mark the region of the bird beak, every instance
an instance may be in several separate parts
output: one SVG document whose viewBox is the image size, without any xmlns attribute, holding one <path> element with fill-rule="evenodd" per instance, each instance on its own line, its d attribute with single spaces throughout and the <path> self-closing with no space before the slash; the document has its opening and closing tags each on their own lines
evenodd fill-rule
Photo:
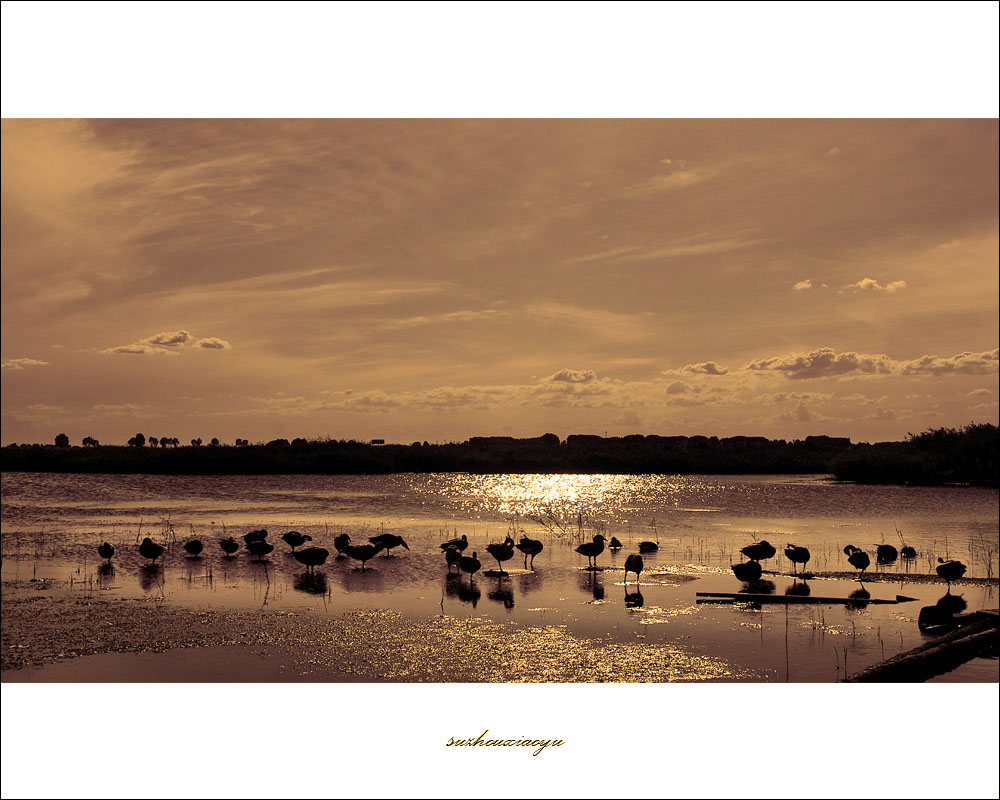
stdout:
<svg viewBox="0 0 1000 800">
<path fill-rule="evenodd" d="M 405 541 L 401 541 L 401 545 L 406 549 L 409 551 L 409 548 Z"/>
</svg>

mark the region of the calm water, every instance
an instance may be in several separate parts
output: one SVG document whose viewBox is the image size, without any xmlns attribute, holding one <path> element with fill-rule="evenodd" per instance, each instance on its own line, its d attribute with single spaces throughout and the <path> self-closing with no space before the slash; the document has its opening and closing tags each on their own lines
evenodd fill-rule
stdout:
<svg viewBox="0 0 1000 800">
<path fill-rule="evenodd" d="M 201 608 L 288 608 L 329 615 L 355 609 L 393 608 L 409 616 L 480 616 L 530 625 L 559 625 L 577 637 L 603 640 L 678 644 L 695 653 L 719 657 L 762 680 L 830 681 L 856 670 L 925 641 L 915 625 L 919 608 L 945 594 L 943 585 L 909 582 L 910 575 L 931 573 L 939 555 L 962 560 L 975 578 L 997 575 L 998 497 L 996 490 L 838 485 L 821 476 L 742 476 L 456 475 L 192 477 L 188 476 L 4 474 L 2 489 L 3 579 L 49 577 L 72 579 L 74 592 L 157 597 L 161 602 Z M 851 543 L 872 553 L 879 543 L 916 547 L 917 561 L 882 567 L 899 581 L 865 584 L 873 598 L 914 597 L 918 602 L 857 607 L 838 605 L 763 606 L 698 604 L 695 592 L 741 590 L 729 567 L 754 537 L 771 541 L 779 552 L 764 568 L 788 570 L 781 552 L 787 542 L 811 549 L 810 571 L 851 570 L 841 549 Z M 292 528 L 313 536 L 313 544 L 333 550 L 332 537 L 346 531 L 357 544 L 382 531 L 403 535 L 411 548 L 373 559 L 364 573 L 352 561 L 331 559 L 310 579 L 278 537 Z M 465 533 L 486 568 L 495 567 L 484 547 L 509 533 L 542 539 L 546 547 L 527 572 L 519 555 L 505 564 L 509 577 L 448 577 L 437 543 Z M 223 559 L 216 540 L 266 526 L 277 549 L 259 564 L 242 552 L 234 559 Z M 619 538 L 626 547 L 616 556 L 607 551 L 597 560 L 603 571 L 590 573 L 574 546 L 598 533 Z M 622 564 L 642 539 L 659 541 L 660 552 L 647 556 L 640 589 L 624 586 Z M 145 570 L 134 548 L 139 534 L 171 546 L 156 571 Z M 807 584 L 813 596 L 845 597 L 859 588 L 857 581 L 814 579 Z M 997 606 L 993 587 L 959 588 L 970 610 Z M 106 539 L 117 547 L 114 571 L 100 570 L 95 546 Z M 179 545 L 196 536 L 207 543 L 202 559 L 189 559 Z M 996 661 L 971 669 L 971 680 L 996 680 Z M 789 577 L 772 576 L 777 594 L 802 587 Z"/>
</svg>

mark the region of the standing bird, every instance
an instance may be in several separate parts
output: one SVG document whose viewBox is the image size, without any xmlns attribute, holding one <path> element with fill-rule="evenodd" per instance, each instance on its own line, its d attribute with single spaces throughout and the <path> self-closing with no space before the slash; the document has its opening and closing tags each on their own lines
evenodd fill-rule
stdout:
<svg viewBox="0 0 1000 800">
<path fill-rule="evenodd" d="M 248 546 L 251 542 L 258 541 L 265 541 L 268 534 L 267 533 L 266 529 L 258 529 L 260 530 L 255 530 L 248 533 L 243 536 L 244 541 Z"/>
<path fill-rule="evenodd" d="M 308 535 L 304 535 L 297 531 L 289 531 L 282 535 L 281 539 L 291 547 L 292 554 L 294 553 L 296 548 L 302 545 L 307 541 L 312 541 L 312 537 Z"/>
<path fill-rule="evenodd" d="M 617 538 L 618 537 L 613 536 L 610 541 L 608 545 L 608 549 L 614 552 L 618 550 L 622 549 L 623 545 Z"/>
<path fill-rule="evenodd" d="M 640 554 L 631 554 L 627 556 L 625 563 L 625 582 L 627 585 L 627 576 L 630 572 L 634 572 L 636 575 L 636 584 L 639 584 L 640 574 L 643 568 L 643 560 Z"/>
<path fill-rule="evenodd" d="M 379 544 L 365 544 L 363 545 L 347 545 L 344 549 L 346 555 L 355 560 L 361 561 L 362 565 L 362 571 L 366 570 L 365 563 L 383 549 L 383 545 Z"/>
<path fill-rule="evenodd" d="M 543 550 L 543 542 L 539 540 L 535 540 L 523 535 L 516 546 L 525 556 L 525 568 L 528 569 L 528 557 L 531 556 L 531 567 L 533 570 L 533 560 L 535 556 Z"/>
<path fill-rule="evenodd" d="M 757 562 L 774 557 L 776 553 L 776 549 L 766 540 L 761 540 L 760 542 L 756 542 L 741 549 L 742 554 L 752 561 Z"/>
<path fill-rule="evenodd" d="M 459 567 L 461 571 L 469 574 L 471 583 L 473 575 L 480 570 L 481 564 L 477 557 L 477 553 L 473 552 L 472 556 L 461 556 L 459 562 Z"/>
<path fill-rule="evenodd" d="M 335 537 L 334 541 L 334 545 L 338 553 L 337 558 L 343 558 L 345 549 L 350 543 L 350 536 L 346 533 L 342 533 Z"/>
<path fill-rule="evenodd" d="M 258 561 L 262 561 L 264 556 L 270 554 L 274 549 L 274 545 L 262 539 L 248 542 L 246 546 L 248 551 L 253 555 L 256 556 Z"/>
<path fill-rule="evenodd" d="M 914 547 L 910 546 L 903 546 L 901 550 L 901 555 L 903 559 L 908 561 L 916 559 L 917 555 L 917 552 Z"/>
<path fill-rule="evenodd" d="M 499 573 L 506 574 L 502 567 L 502 562 L 511 559 L 514 553 L 514 540 L 508 535 L 502 543 L 493 543 L 487 545 L 487 551 L 498 563 Z"/>
<path fill-rule="evenodd" d="M 893 545 L 885 544 L 877 545 L 876 554 L 876 559 L 878 564 L 883 565 L 894 563 L 897 559 L 898 555 L 898 551 Z"/>
<path fill-rule="evenodd" d="M 184 543 L 183 548 L 192 558 L 198 558 L 203 549 L 203 544 L 201 540 L 195 539 Z"/>
<path fill-rule="evenodd" d="M 231 557 L 239 550 L 239 545 L 232 536 L 227 538 L 221 539 L 219 543 L 221 548 L 227 557 Z"/>
<path fill-rule="evenodd" d="M 659 547 L 658 543 L 651 541 L 644 541 L 639 543 L 638 547 L 640 553 L 647 553 L 658 552 Z"/>
<path fill-rule="evenodd" d="M 848 559 L 849 563 L 861 572 L 862 576 L 864 572 L 871 563 L 870 558 L 864 551 L 858 548 L 854 548 L 853 552 L 849 555 Z"/>
<path fill-rule="evenodd" d="M 936 569 L 938 576 L 945 580 L 949 586 L 950 591 L 950 583 L 959 579 L 966 573 L 966 565 L 959 561 L 955 560 L 950 560 L 946 561 L 939 557 Z"/>
<path fill-rule="evenodd" d="M 440 544 L 439 547 L 444 551 L 451 547 L 456 547 L 460 552 L 464 552 L 468 545 L 467 535 L 463 534 L 460 538 L 456 538 Z"/>
<path fill-rule="evenodd" d="M 453 546 L 444 551 L 445 559 L 448 566 L 448 571 L 450 574 L 452 566 L 457 566 L 461 558 L 461 552 L 458 548 Z"/>
<path fill-rule="evenodd" d="M 369 538 L 369 541 L 384 548 L 386 557 L 390 556 L 390 550 L 395 547 L 401 546 L 408 550 L 410 549 L 404 539 L 400 536 L 389 533 L 385 533 Z"/>
<path fill-rule="evenodd" d="M 741 581 L 752 584 L 759 580 L 762 574 L 762 568 L 758 561 L 750 561 L 731 565 L 732 570 L 735 576 Z"/>
<path fill-rule="evenodd" d="M 156 560 L 166 549 L 162 546 L 153 542 L 150 538 L 146 537 L 142 541 L 138 549 L 140 555 L 145 558 L 150 559 L 154 565 Z"/>
<path fill-rule="evenodd" d="M 97 550 L 100 557 L 106 559 L 109 565 L 116 549 L 108 542 L 105 542 L 98 546 Z"/>
<path fill-rule="evenodd" d="M 593 538 L 592 542 L 582 544 L 575 548 L 577 553 L 584 555 L 588 557 L 588 568 L 591 568 L 590 560 L 593 560 L 593 569 L 597 569 L 596 559 L 603 551 L 605 547 L 605 537 L 601 534 L 596 534 Z"/>
<path fill-rule="evenodd" d="M 788 544 L 784 552 L 785 555 L 793 565 L 793 571 L 797 571 L 794 566 L 800 562 L 804 569 L 811 557 L 810 552 L 806 547 L 796 546 Z"/>
<path fill-rule="evenodd" d="M 319 547 L 310 547 L 299 551 L 293 551 L 293 557 L 300 563 L 307 567 L 309 572 L 314 573 L 315 567 L 324 564 L 328 557 L 329 553 L 327 549 Z"/>
<path fill-rule="evenodd" d="M 844 547 L 843 551 L 845 555 L 850 556 L 854 553 L 860 551 L 860 548 L 854 546 L 849 544 Z"/>
</svg>

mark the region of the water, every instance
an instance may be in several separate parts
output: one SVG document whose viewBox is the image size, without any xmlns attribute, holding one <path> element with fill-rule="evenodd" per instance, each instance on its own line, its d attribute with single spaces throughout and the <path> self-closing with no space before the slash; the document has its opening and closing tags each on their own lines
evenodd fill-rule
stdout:
<svg viewBox="0 0 1000 800">
<path fill-rule="evenodd" d="M 737 680 L 831 681 L 912 647 L 927 639 L 916 629 L 920 606 L 931 604 L 946 592 L 943 585 L 914 582 L 912 576 L 932 573 L 938 556 L 958 558 L 968 565 L 967 577 L 987 578 L 997 574 L 998 499 L 995 489 L 875 487 L 838 484 L 824 476 L 389 475 L 389 476 L 195 476 L 4 474 L 2 488 L 3 579 L 57 578 L 71 581 L 70 591 L 82 595 L 153 598 L 158 602 L 189 608 L 291 610 L 331 616 L 348 611 L 390 608 L 416 620 L 442 615 L 515 622 L 526 627 L 555 626 L 582 640 L 679 646 L 694 657 L 706 656 L 732 666 L 728 673 L 701 676 Z M 788 572 L 782 552 L 787 542 L 810 548 L 809 571 L 853 571 L 842 552 L 845 543 L 872 552 L 872 568 L 892 575 L 889 582 L 866 582 L 871 598 L 894 599 L 898 593 L 917 600 L 894 605 L 763 605 L 698 603 L 697 592 L 738 592 L 741 588 L 728 566 L 740 560 L 739 549 L 755 539 L 769 539 L 779 551 L 765 568 Z M 362 571 L 356 562 L 332 558 L 312 577 L 291 557 L 279 535 L 294 528 L 333 552 L 332 537 L 346 531 L 357 544 L 382 531 L 404 536 L 410 549 L 379 555 Z M 519 552 L 500 576 L 448 576 L 438 543 L 465 533 L 486 569 L 495 568 L 484 547 L 521 532 L 544 542 L 544 549 L 526 571 Z M 242 552 L 234 559 L 223 558 L 217 539 L 265 526 L 277 548 L 263 563 Z M 574 552 L 579 543 L 598 533 L 619 538 L 625 547 L 617 556 L 606 550 L 597 560 L 602 571 L 585 571 L 586 558 Z M 658 553 L 644 556 L 645 569 L 637 592 L 633 577 L 626 588 L 622 565 L 641 540 L 659 541 Z M 874 547 L 883 543 L 916 547 L 918 559 L 875 568 Z M 812 596 L 846 597 L 860 586 L 850 579 L 813 579 L 807 583 Z M 996 607 L 994 585 L 962 586 L 968 610 Z M 155 571 L 135 551 L 137 537 L 147 535 L 169 547 Z M 801 590 L 802 583 L 781 575 L 769 576 L 777 595 Z M 95 548 L 109 540 L 117 549 L 113 569 L 102 568 Z M 195 536 L 206 542 L 203 558 L 189 559 L 179 545 Z"/>
</svg>

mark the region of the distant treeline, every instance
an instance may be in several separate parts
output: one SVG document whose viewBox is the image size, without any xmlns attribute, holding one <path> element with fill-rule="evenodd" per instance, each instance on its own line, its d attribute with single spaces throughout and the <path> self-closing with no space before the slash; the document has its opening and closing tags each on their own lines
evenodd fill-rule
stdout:
<svg viewBox="0 0 1000 800">
<path fill-rule="evenodd" d="M 463 443 L 432 444 L 417 442 L 407 445 L 337 440 L 278 439 L 256 445 L 240 438 L 235 446 L 220 443 L 179 445 L 176 439 L 158 440 L 159 447 L 149 446 L 141 433 L 132 438 L 128 446 L 101 445 L 88 436 L 84 446 L 71 446 L 64 433 L 56 437 L 56 445 L 10 445 L 0 450 L 0 467 L 4 471 L 180 474 L 381 474 L 405 472 L 686 474 L 784 474 L 833 473 L 837 478 L 859 482 L 997 485 L 997 426 L 972 424 L 963 429 L 941 429 L 910 436 L 907 441 L 856 445 L 846 438 L 811 436 L 796 441 L 772 440 L 763 437 L 645 436 L 605 437 L 573 434 L 564 441 L 552 433 L 535 438 L 475 437 Z"/>
</svg>

